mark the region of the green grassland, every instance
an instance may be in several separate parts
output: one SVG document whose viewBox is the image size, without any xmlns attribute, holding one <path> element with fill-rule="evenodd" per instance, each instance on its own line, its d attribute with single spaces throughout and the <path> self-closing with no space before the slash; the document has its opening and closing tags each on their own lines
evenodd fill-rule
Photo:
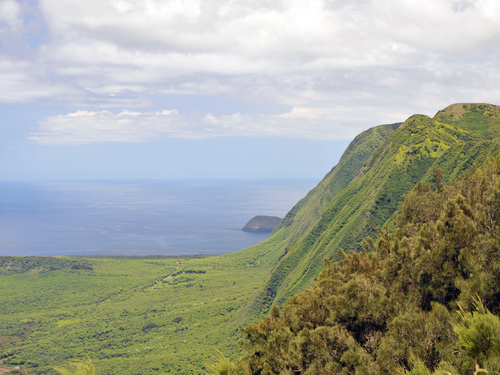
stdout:
<svg viewBox="0 0 500 375">
<path fill-rule="evenodd" d="M 102 374 L 154 374 L 171 373 L 194 374 L 204 373 L 205 364 L 213 361 L 211 356 L 217 348 L 225 353 L 236 353 L 242 310 L 269 272 L 271 265 L 266 254 L 250 258 L 240 252 L 216 257 L 132 258 L 126 257 L 104 258 L 88 258 L 84 260 L 93 270 L 68 268 L 49 271 L 36 268 L 23 273 L 0 276 L 0 352 L 6 365 L 20 365 L 27 374 L 55 373 L 51 368 L 67 359 L 89 355 Z M 82 262 L 77 258 L 47 258 L 53 263 Z"/>
</svg>

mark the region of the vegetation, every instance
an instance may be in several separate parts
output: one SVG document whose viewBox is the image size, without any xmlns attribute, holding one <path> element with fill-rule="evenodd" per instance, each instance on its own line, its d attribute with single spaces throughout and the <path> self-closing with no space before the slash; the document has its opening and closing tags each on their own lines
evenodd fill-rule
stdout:
<svg viewBox="0 0 500 375">
<path fill-rule="evenodd" d="M 420 182 L 405 198 L 395 218 L 394 227 L 385 224 L 374 241 L 368 238 L 361 253 L 338 251 L 339 261 L 329 261 L 314 287 L 292 297 L 282 308 L 273 307 L 270 316 L 258 324 L 243 329 L 247 352 L 233 374 L 283 374 L 292 373 L 315 374 L 432 374 L 468 374 L 485 370 L 492 375 L 500 372 L 500 278 L 500 158 L 487 164 L 486 168 L 464 178 L 453 186 L 441 184 L 442 171 L 434 170 L 434 184 Z"/>
<path fill-rule="evenodd" d="M 70 361 L 61 367 L 55 367 L 55 370 L 61 375 L 96 375 L 98 374 L 90 358 L 86 357 L 86 358 L 82 360 Z"/>
<path fill-rule="evenodd" d="M 69 361 L 88 355 L 100 374 L 162 374 L 166 373 L 203 374 L 210 372 L 205 363 L 212 363 L 211 353 L 218 349 L 233 356 L 237 353 L 241 321 L 239 315 L 272 267 L 265 257 L 246 256 L 243 251 L 240 255 L 228 254 L 216 257 L 153 257 L 141 258 L 119 257 L 110 258 L 98 257 L 85 259 L 94 270 L 68 268 L 50 271 L 35 269 L 24 273 L 0 276 L 0 357 L 5 367 L 21 366 L 21 370 L 12 370 L 10 374 L 57 374 L 53 367 L 66 368 Z M 82 262 L 81 258 L 54 258 L 74 262 Z"/>
<path fill-rule="evenodd" d="M 230 361 L 222 354 L 223 353 L 219 351 L 213 356 L 214 362 L 215 363 L 207 364 L 206 363 L 206 367 L 215 375 L 228 375 L 232 370 L 233 372 L 234 367 Z"/>
<path fill-rule="evenodd" d="M 273 238 L 282 240 L 282 256 L 260 290 L 260 294 L 249 306 L 256 315 L 267 313 L 273 305 L 282 306 L 289 297 L 311 286 L 322 268 L 324 259 L 337 260 L 337 249 L 342 248 L 362 250 L 361 242 L 367 236 L 376 237 L 375 227 L 384 225 L 396 210 L 403 195 L 408 193 L 420 180 L 431 181 L 433 167 L 439 167 L 443 170 L 442 182 L 453 182 L 462 174 L 482 165 L 488 157 L 500 154 L 500 107 L 486 104 L 454 104 L 439 112 L 432 118 L 422 115 L 413 115 L 397 128 L 397 124 L 373 128 L 357 137 L 349 147 L 339 163 L 311 193 L 293 208 L 273 234 Z"/>
<path fill-rule="evenodd" d="M 33 270 L 42 271 L 52 271 L 66 269 L 92 269 L 92 266 L 84 259 L 73 260 L 64 258 L 54 257 L 41 257 L 37 256 L 23 257 L 0 256 L 0 275 L 6 275 L 26 273 Z"/>
</svg>

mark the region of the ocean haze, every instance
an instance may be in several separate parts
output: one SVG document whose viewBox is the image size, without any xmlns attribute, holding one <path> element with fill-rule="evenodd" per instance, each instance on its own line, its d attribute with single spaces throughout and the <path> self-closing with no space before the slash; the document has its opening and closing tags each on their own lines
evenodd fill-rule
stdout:
<svg viewBox="0 0 500 375">
<path fill-rule="evenodd" d="M 0 255 L 48 256 L 69 255 L 165 255 L 221 254 L 245 248 L 268 238 L 269 233 L 249 233 L 241 230 L 247 221 L 255 215 L 269 215 L 283 217 L 318 181 L 310 179 L 240 179 L 222 180 L 72 181 L 63 182 L 17 181 L 0 181 Z"/>
</svg>

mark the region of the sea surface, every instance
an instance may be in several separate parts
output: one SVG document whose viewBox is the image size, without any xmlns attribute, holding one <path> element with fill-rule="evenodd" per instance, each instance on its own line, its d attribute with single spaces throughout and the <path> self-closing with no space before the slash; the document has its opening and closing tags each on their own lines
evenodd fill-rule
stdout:
<svg viewBox="0 0 500 375">
<path fill-rule="evenodd" d="M 0 255 L 48 256 L 71 255 L 170 255 L 221 254 L 242 249 L 267 239 L 271 233 L 242 232 L 242 228 L 248 220 L 257 215 L 283 216 L 317 184 L 318 180 L 162 180 L 158 181 L 99 181 L 39 182 L 0 181 Z"/>
</svg>

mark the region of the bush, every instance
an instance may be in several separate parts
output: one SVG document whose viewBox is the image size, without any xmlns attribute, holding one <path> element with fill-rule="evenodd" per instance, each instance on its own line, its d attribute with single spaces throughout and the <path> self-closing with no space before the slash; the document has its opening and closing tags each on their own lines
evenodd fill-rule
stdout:
<svg viewBox="0 0 500 375">
<path fill-rule="evenodd" d="M 144 333 L 146 333 L 150 330 L 154 328 L 158 327 L 158 325 L 154 323 L 146 323 L 148 324 L 144 325 L 142 329 Z"/>
<path fill-rule="evenodd" d="M 61 375 L 96 375 L 98 374 L 90 358 L 86 356 L 84 359 L 72 361 L 68 361 L 63 367 L 55 367 L 54 369 Z"/>
<path fill-rule="evenodd" d="M 465 312 L 462 308 L 460 311 L 460 322 L 454 326 L 458 339 L 458 347 L 460 351 L 465 358 L 465 366 L 472 367 L 477 364 L 491 371 L 499 372 L 500 368 L 498 359 L 500 356 L 500 321 L 499 317 L 494 315 L 477 299 L 475 312 Z"/>
</svg>

